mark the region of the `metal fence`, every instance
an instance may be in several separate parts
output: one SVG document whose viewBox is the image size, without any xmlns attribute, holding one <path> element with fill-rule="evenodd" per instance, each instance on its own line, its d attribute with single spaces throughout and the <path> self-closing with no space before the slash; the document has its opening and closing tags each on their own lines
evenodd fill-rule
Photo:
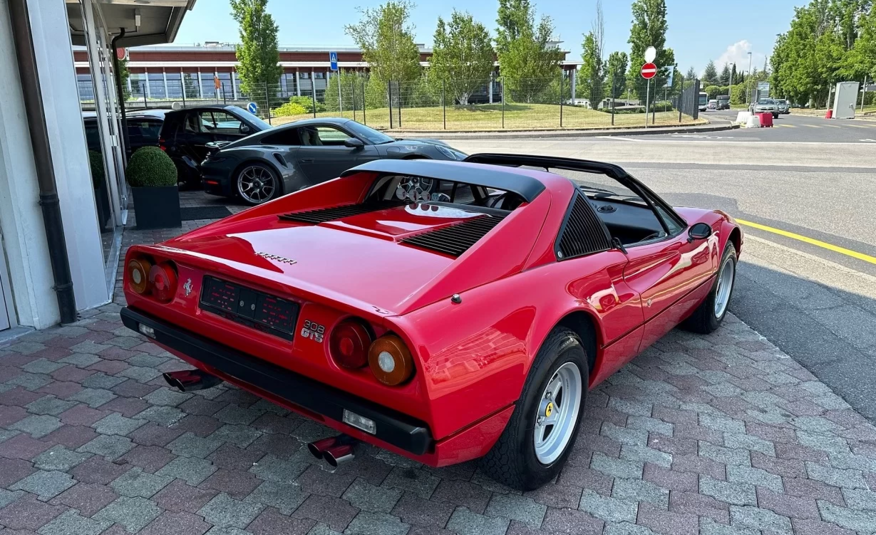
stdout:
<svg viewBox="0 0 876 535">
<path fill-rule="evenodd" d="M 699 103 L 700 81 L 696 79 L 682 83 L 683 89 L 681 94 L 676 100 L 675 105 L 680 114 L 685 114 L 697 120 L 699 114 Z"/>
<path fill-rule="evenodd" d="M 126 105 L 129 109 L 163 109 L 198 106 L 208 104 L 235 105 L 245 109 L 254 102 L 258 115 L 275 126 L 310 117 L 342 117 L 352 119 L 377 129 L 419 131 L 480 131 L 633 127 L 671 125 L 697 120 L 697 107 L 678 109 L 678 100 L 666 92 L 666 99 L 655 102 L 648 115 L 637 100 L 605 98 L 597 103 L 588 102 L 567 71 L 559 71 L 554 75 L 540 79 L 517 79 L 497 77 L 474 80 L 440 80 L 426 75 L 417 80 L 384 82 L 358 73 L 335 74 L 328 79 L 281 79 L 281 83 L 264 85 L 245 93 L 237 82 L 193 79 L 142 80 L 132 81 Z"/>
</svg>

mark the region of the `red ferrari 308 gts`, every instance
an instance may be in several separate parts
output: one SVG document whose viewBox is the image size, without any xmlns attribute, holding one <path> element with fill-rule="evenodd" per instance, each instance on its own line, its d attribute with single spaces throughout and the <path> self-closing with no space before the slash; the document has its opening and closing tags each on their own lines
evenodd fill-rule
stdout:
<svg viewBox="0 0 876 535">
<path fill-rule="evenodd" d="M 714 332 L 726 314 L 744 236 L 734 220 L 723 212 L 673 207 L 617 166 L 589 161 L 537 156 L 478 154 L 463 162 L 376 160 L 347 171 L 339 178 L 280 198 L 157 245 L 131 247 L 125 260 L 123 321 L 195 368 L 164 375 L 170 384 L 187 391 L 229 382 L 337 430 L 340 436 L 308 444 L 311 451 L 332 464 L 351 458 L 357 441 L 364 441 L 433 466 L 445 466 L 481 457 L 482 468 L 499 482 L 521 489 L 534 489 L 555 477 L 573 448 L 589 390 L 677 325 L 702 333 Z"/>
</svg>

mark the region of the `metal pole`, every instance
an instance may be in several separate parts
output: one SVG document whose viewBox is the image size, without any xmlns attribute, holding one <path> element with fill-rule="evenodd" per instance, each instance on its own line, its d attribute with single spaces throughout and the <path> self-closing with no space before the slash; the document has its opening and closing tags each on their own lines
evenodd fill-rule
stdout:
<svg viewBox="0 0 876 535">
<path fill-rule="evenodd" d="M 182 106 L 185 110 L 186 106 L 186 101 L 185 80 L 185 73 L 181 72 L 180 83 L 181 81 L 182 101 Z"/>
<path fill-rule="evenodd" d="M 861 101 L 860 108 L 861 112 L 863 112 L 864 106 L 864 101 L 866 92 L 867 84 L 867 75 L 865 75 L 865 76 L 862 88 Z"/>
<path fill-rule="evenodd" d="M 227 105 L 227 97 L 226 88 L 224 83 L 225 82 L 221 83 L 221 89 L 223 100 L 223 105 Z"/>
<path fill-rule="evenodd" d="M 505 89 L 504 76 L 502 76 L 500 82 L 502 86 L 501 90 L 502 106 L 502 127 L 504 130 L 505 126 Z"/>
<path fill-rule="evenodd" d="M 655 88 L 655 101 L 651 103 L 652 123 L 653 126 L 655 123 L 656 105 L 656 101 L 658 97 L 658 94 L 656 84 L 656 75 L 654 79 L 653 77 Z"/>
<path fill-rule="evenodd" d="M 446 130 L 446 84 L 444 79 L 442 79 L 442 99 L 443 121 L 443 129 Z M 489 86 L 492 87 L 492 81 Z M 862 101 L 863 104 L 863 98 Z"/>
<path fill-rule="evenodd" d="M 141 80 L 139 83 L 141 91 L 143 95 L 144 103 L 144 108 L 148 109 L 148 105 L 146 92 L 144 88 L 144 84 Z M 148 80 L 147 83 L 148 85 Z"/>
<path fill-rule="evenodd" d="M 650 96 L 650 80 L 646 80 L 646 94 L 645 117 L 645 126 L 647 129 L 648 125 L 648 113 L 649 109 L 648 105 Z"/>
<path fill-rule="evenodd" d="M 311 84 L 312 102 L 313 117 L 316 118 L 316 108 L 317 108 L 315 96 L 315 79 L 313 71 L 311 71 L 311 75 L 310 80 Z"/>
<path fill-rule="evenodd" d="M 273 124 L 271 122 L 271 114 L 269 102 L 268 89 L 267 81 L 265 81 L 265 94 L 266 100 L 265 107 L 268 120 L 269 124 Z"/>
<path fill-rule="evenodd" d="M 678 98 L 678 103 L 679 117 L 678 122 L 681 123 L 682 121 L 682 112 L 684 100 L 684 80 L 682 76 L 680 86 L 681 91 Z"/>
<path fill-rule="evenodd" d="M 339 105 L 339 109 L 341 116 L 343 113 L 343 109 L 342 98 L 341 85 L 342 79 L 340 75 L 340 70 L 336 71 L 336 76 L 338 80 L 338 93 Z"/>
<path fill-rule="evenodd" d="M 353 120 L 355 121 L 357 117 L 357 113 L 356 115 L 357 110 L 355 90 L 355 79 L 351 79 L 351 93 L 353 104 Z"/>
<path fill-rule="evenodd" d="M 393 128 L 393 124 L 392 101 L 392 83 L 390 80 L 388 83 L 388 100 L 389 122 L 389 129 L 392 130 Z"/>
<path fill-rule="evenodd" d="M 122 135 L 125 151 L 125 162 L 126 166 L 131 154 L 131 149 L 128 130 L 126 112 L 126 108 L 121 79 L 120 63 L 118 58 L 116 41 L 125 36 L 125 28 L 120 28 L 120 33 L 111 40 L 115 74 L 115 78 L 120 110 Z"/>
<path fill-rule="evenodd" d="M 560 92 L 559 90 L 560 98 L 560 104 L 559 125 L 561 129 L 563 125 L 563 98 L 564 76 L 564 71 L 565 70 L 561 69 L 560 74 Z"/>
<path fill-rule="evenodd" d="M 615 85 L 615 80 L 616 72 L 612 69 L 612 74 L 610 91 L 611 101 L 611 125 L 614 126 L 615 124 L 615 102 L 616 98 L 614 94 Z"/>
<path fill-rule="evenodd" d="M 401 85 L 398 81 L 398 87 L 397 96 L 399 100 L 397 108 L 398 118 L 398 128 L 402 128 L 402 104 Z"/>
<path fill-rule="evenodd" d="M 363 79 L 363 89 L 362 93 L 363 99 L 363 124 L 367 124 L 366 113 L 367 105 L 366 98 L 367 100 L 366 89 L 366 85 L 367 81 Z"/>
<path fill-rule="evenodd" d="M 41 208 L 46 236 L 48 253 L 52 271 L 55 291 L 62 325 L 77 321 L 76 304 L 57 186 L 48 134 L 32 33 L 26 0 L 11 0 L 8 4 L 13 39 L 22 89 L 24 105 L 22 112 L 27 119 L 37 178 L 39 195 L 38 202 Z M 90 2 L 86 2 L 83 8 L 89 10 L 87 21 L 92 19 Z M 93 34 L 89 53 L 95 52 Z M 24 198 L 20 202 L 29 203 L 34 200 Z M 92 70 L 92 76 L 98 76 L 100 71 Z M 99 115 L 101 108 L 96 102 L 95 107 Z"/>
</svg>

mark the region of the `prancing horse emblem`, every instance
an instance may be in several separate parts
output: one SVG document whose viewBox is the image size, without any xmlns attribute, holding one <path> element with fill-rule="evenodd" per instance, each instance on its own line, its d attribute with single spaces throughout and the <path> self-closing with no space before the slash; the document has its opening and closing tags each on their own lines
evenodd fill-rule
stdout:
<svg viewBox="0 0 876 535">
<path fill-rule="evenodd" d="M 193 287 L 192 281 L 190 277 L 183 286 L 185 292 L 185 296 L 187 297 L 191 294 Z"/>
</svg>

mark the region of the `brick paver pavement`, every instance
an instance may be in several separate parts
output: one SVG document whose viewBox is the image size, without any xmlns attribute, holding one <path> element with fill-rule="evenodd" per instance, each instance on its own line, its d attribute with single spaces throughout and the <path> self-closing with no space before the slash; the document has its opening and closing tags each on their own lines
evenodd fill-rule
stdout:
<svg viewBox="0 0 876 535">
<path fill-rule="evenodd" d="M 716 334 L 704 337 L 675 331 L 590 393 L 576 448 L 556 482 L 524 494 L 502 487 L 479 472 L 475 462 L 435 470 L 366 445 L 360 448 L 356 459 L 333 472 L 310 456 L 303 444 L 332 433 L 326 428 L 226 385 L 194 393 L 178 393 L 165 387 L 160 372 L 184 368 L 180 362 L 120 325 L 118 303 L 85 313 L 77 324 L 33 333 L 0 348 L 0 528 L 0 534 L 116 534 L 257 535 L 354 533 L 371 534 L 536 534 L 540 533 L 669 534 L 827 534 L 876 533 L 876 429 L 815 377 L 731 315 Z M 126 244 L 166 238 L 174 233 L 127 232 Z"/>
</svg>

